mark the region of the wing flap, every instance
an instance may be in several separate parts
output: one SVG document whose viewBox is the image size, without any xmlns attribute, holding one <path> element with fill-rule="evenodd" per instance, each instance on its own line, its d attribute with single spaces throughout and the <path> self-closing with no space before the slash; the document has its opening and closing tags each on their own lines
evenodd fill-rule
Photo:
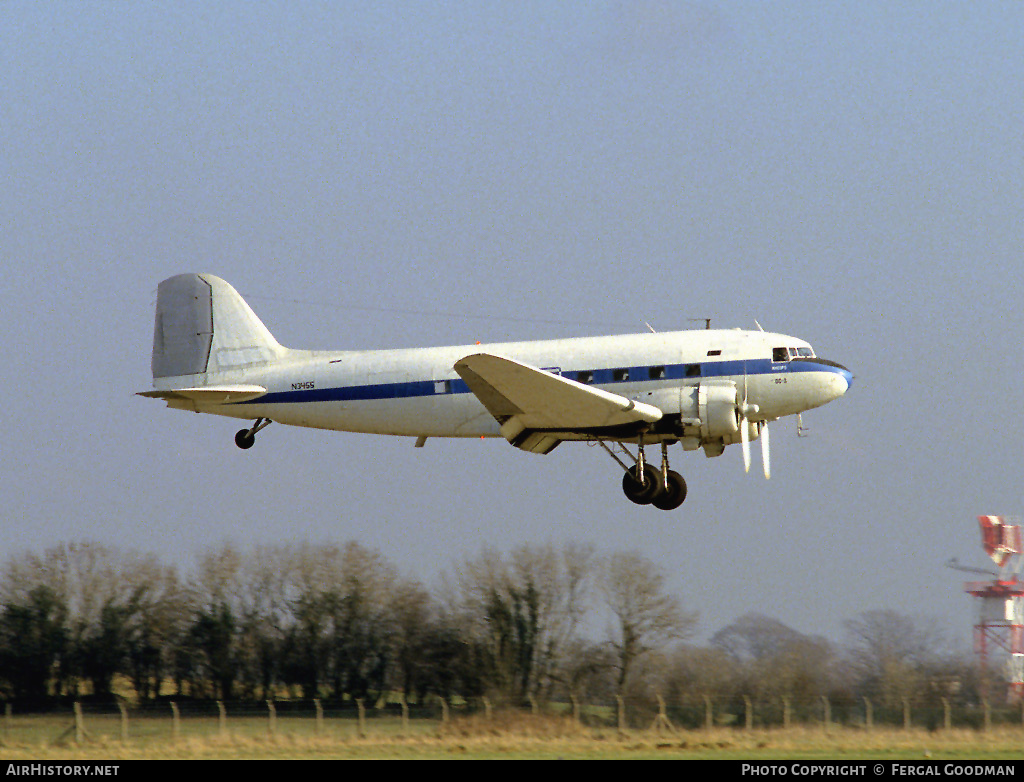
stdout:
<svg viewBox="0 0 1024 782">
<path fill-rule="evenodd" d="M 592 432 L 635 424 L 653 423 L 661 419 L 663 413 L 659 408 L 573 381 L 555 374 L 503 357 L 482 353 L 468 356 L 455 363 L 454 368 L 488 411 L 502 424 L 502 432 L 512 444 L 522 447 L 521 443 L 531 442 L 536 446 L 526 449 L 546 453 L 558 443 L 557 433 Z M 542 437 L 529 437 L 538 432 L 547 433 Z"/>
<path fill-rule="evenodd" d="M 177 401 L 186 401 L 202 404 L 227 404 L 243 402 L 258 398 L 266 394 L 268 389 L 257 385 L 240 385 L 219 385 L 141 392 L 137 395 L 149 398 L 165 399 L 169 403 Z"/>
</svg>

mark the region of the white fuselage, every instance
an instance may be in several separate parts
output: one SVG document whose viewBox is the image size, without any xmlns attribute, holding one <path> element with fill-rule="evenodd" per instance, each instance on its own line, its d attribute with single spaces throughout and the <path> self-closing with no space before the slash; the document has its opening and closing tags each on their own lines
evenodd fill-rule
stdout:
<svg viewBox="0 0 1024 782">
<path fill-rule="evenodd" d="M 650 404 L 687 419 L 687 399 L 699 384 L 735 384 L 738 393 L 758 410 L 749 416 L 751 421 L 768 421 L 820 406 L 845 393 L 852 377 L 844 367 L 815 358 L 806 341 L 780 334 L 735 329 L 689 331 L 377 351 L 319 351 L 289 350 L 275 362 L 202 376 L 202 383 L 246 383 L 265 387 L 268 394 L 252 401 L 224 405 L 177 399 L 170 406 L 245 419 L 268 418 L 281 423 L 323 429 L 420 437 L 499 437 L 499 425 L 454 370 L 455 363 L 466 356 L 482 352 L 513 359 L 625 397 Z"/>
</svg>

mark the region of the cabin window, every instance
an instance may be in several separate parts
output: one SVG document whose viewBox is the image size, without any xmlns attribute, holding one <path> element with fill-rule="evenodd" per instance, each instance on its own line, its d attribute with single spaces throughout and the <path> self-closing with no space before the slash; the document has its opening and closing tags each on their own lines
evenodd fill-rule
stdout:
<svg viewBox="0 0 1024 782">
<path fill-rule="evenodd" d="M 701 368 L 700 364 L 688 364 L 685 368 L 685 377 L 701 377 Z"/>
<path fill-rule="evenodd" d="M 585 384 L 589 384 L 593 383 L 594 379 L 594 373 L 591 371 L 578 371 L 576 378 L 577 382 Z"/>
<path fill-rule="evenodd" d="M 722 352 L 720 348 L 715 350 L 710 350 L 707 352 L 707 356 L 720 356 Z"/>
<path fill-rule="evenodd" d="M 662 379 L 666 379 L 666 370 L 664 366 L 655 366 L 649 368 L 649 378 L 653 380 Z"/>
<path fill-rule="evenodd" d="M 778 348 L 773 348 L 772 360 L 775 362 L 788 361 L 789 357 L 789 353 L 787 348 L 784 347 Z"/>
<path fill-rule="evenodd" d="M 627 381 L 629 378 L 629 370 L 625 368 L 618 369 L 614 369 L 612 373 L 612 377 L 613 381 L 618 382 Z"/>
<path fill-rule="evenodd" d="M 451 392 L 451 381 L 447 380 L 434 381 L 434 394 L 446 394 Z"/>
</svg>

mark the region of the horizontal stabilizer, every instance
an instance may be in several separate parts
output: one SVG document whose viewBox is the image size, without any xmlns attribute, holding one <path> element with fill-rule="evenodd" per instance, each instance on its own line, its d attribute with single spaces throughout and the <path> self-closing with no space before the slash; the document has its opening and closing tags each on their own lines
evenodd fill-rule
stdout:
<svg viewBox="0 0 1024 782">
<path fill-rule="evenodd" d="M 561 434 L 599 433 L 603 430 L 659 421 L 663 414 L 659 408 L 571 380 L 550 372 L 495 355 L 481 353 L 465 357 L 453 366 L 473 393 L 502 426 L 502 433 L 512 444 L 534 452 L 545 453 L 554 448 Z M 531 435 L 545 433 L 541 438 Z"/>
<path fill-rule="evenodd" d="M 257 385 L 215 385 L 209 386 L 140 392 L 138 395 L 150 398 L 163 399 L 169 401 L 189 401 L 202 404 L 228 404 L 248 401 L 261 397 L 267 393 L 267 389 Z"/>
</svg>

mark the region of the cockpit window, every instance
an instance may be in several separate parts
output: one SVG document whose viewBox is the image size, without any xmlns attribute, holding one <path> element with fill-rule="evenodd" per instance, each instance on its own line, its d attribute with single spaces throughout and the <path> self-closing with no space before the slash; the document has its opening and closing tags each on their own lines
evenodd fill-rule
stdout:
<svg viewBox="0 0 1024 782">
<path fill-rule="evenodd" d="M 772 360 L 776 362 L 786 361 L 803 357 L 812 358 L 816 355 L 810 347 L 795 347 L 783 348 L 779 348 L 773 348 L 773 353 Z"/>
</svg>

